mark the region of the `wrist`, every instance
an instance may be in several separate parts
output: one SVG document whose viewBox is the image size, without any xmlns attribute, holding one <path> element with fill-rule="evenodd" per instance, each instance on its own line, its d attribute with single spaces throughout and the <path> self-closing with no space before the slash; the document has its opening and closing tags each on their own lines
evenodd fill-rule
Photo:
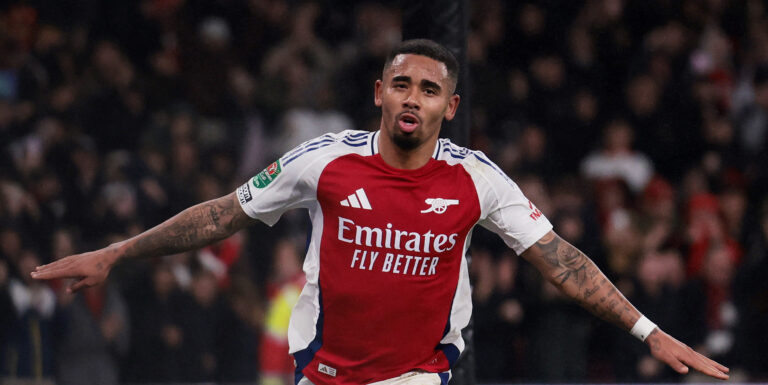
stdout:
<svg viewBox="0 0 768 385">
<path fill-rule="evenodd" d="M 630 333 L 641 341 L 645 342 L 647 338 L 658 326 L 655 324 L 642 314 L 631 329 Z"/>
<path fill-rule="evenodd" d="M 122 242 L 113 243 L 106 248 L 110 251 L 106 254 L 108 264 L 111 266 L 115 264 L 120 260 L 125 257 L 127 248 L 127 241 L 120 241 Z"/>
</svg>

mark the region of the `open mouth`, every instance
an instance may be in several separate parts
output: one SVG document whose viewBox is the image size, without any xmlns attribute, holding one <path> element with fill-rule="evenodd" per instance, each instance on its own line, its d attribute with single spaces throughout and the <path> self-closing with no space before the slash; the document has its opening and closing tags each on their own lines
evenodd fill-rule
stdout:
<svg viewBox="0 0 768 385">
<path fill-rule="evenodd" d="M 421 123 L 419 118 L 415 114 L 409 113 L 401 113 L 398 118 L 398 124 L 402 131 L 409 133 L 415 131 Z"/>
</svg>

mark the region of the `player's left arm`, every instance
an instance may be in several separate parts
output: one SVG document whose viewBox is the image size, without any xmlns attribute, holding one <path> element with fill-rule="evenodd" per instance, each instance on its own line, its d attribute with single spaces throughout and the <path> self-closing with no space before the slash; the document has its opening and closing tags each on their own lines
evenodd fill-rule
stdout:
<svg viewBox="0 0 768 385">
<path fill-rule="evenodd" d="M 551 231 L 523 253 L 522 257 L 530 262 L 553 284 L 563 293 L 597 316 L 618 326 L 629 332 L 643 316 L 615 287 L 589 257 Z M 707 375 L 724 380 L 728 379 L 728 368 L 700 354 L 663 331 L 656 326 L 643 341 L 649 345 L 651 353 L 654 357 L 666 363 L 679 373 L 687 373 L 689 366 Z"/>
</svg>

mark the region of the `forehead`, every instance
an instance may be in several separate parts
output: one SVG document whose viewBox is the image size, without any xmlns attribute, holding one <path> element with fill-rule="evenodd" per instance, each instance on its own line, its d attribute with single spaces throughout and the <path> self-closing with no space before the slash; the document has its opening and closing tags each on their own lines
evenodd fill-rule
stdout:
<svg viewBox="0 0 768 385">
<path fill-rule="evenodd" d="M 426 79 L 438 83 L 443 83 L 447 81 L 448 77 L 448 71 L 446 65 L 441 62 L 425 56 L 414 54 L 398 54 L 394 59 L 384 74 L 386 78 L 390 79 L 399 76 L 408 76 L 415 80 L 420 79 Z"/>
</svg>

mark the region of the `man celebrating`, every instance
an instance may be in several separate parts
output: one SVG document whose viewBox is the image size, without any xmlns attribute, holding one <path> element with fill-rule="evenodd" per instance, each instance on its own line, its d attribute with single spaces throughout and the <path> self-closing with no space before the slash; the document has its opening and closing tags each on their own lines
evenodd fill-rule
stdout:
<svg viewBox="0 0 768 385">
<path fill-rule="evenodd" d="M 36 269 L 34 279 L 76 278 L 69 290 L 100 284 L 117 260 L 171 254 L 197 248 L 229 236 L 258 219 L 272 226 L 288 208 L 307 208 L 312 221 L 312 234 L 304 265 L 308 280 L 292 313 L 289 335 L 290 352 L 295 356 L 297 384 L 447 384 L 450 368 L 465 346 L 460 334 L 471 316 L 471 297 L 465 254 L 476 223 L 498 234 L 517 253 L 536 266 L 549 281 L 593 313 L 613 323 L 648 343 L 654 356 L 684 374 L 689 366 L 715 378 L 727 379 L 729 369 L 701 355 L 657 328 L 633 307 L 589 258 L 555 234 L 547 218 L 522 194 L 517 185 L 483 155 L 438 138 L 442 120 L 452 120 L 461 99 L 455 93 L 459 65 L 447 49 L 429 40 L 405 41 L 386 58 L 382 79 L 375 82 L 375 104 L 383 110 L 379 132 L 346 131 L 338 134 L 328 134 L 296 147 L 229 195 L 193 206 L 146 232 L 97 251 L 71 256 Z"/>
</svg>

